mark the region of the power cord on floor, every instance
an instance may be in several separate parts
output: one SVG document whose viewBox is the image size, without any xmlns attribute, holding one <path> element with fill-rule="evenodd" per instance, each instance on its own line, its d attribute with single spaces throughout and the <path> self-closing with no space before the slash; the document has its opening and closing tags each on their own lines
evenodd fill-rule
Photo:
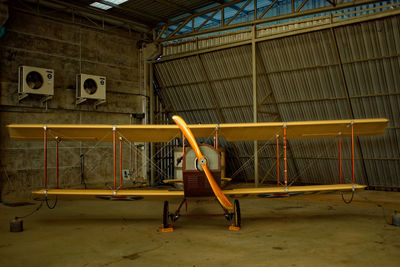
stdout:
<svg viewBox="0 0 400 267">
<path fill-rule="evenodd" d="M 54 206 L 50 206 L 49 202 L 48 201 L 47 196 L 44 200 L 40 200 L 40 203 L 37 208 L 28 214 L 23 216 L 16 216 L 15 219 L 20 219 L 28 217 L 32 215 L 41 209 L 43 205 L 43 202 L 46 202 L 47 207 L 50 209 L 54 209 L 56 207 L 58 200 L 57 196 L 56 199 L 53 205 Z"/>
<path fill-rule="evenodd" d="M 15 218 L 16 220 L 19 219 L 25 218 L 32 215 L 39 210 L 40 210 L 40 209 L 43 205 L 44 200 L 42 200 L 40 204 L 37 208 L 28 214 L 23 216 L 16 216 Z"/>
</svg>

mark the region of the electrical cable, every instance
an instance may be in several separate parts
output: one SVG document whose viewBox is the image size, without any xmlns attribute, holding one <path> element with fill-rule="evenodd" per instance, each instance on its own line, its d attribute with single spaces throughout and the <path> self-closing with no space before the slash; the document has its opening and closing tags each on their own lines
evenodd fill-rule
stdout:
<svg viewBox="0 0 400 267">
<path fill-rule="evenodd" d="M 388 225 L 394 225 L 390 222 L 391 221 L 387 219 L 385 212 L 385 207 L 383 205 L 373 201 L 364 196 L 363 197 L 360 193 L 356 192 L 357 196 L 358 195 L 365 200 L 370 203 L 377 206 L 378 207 L 382 209 L 383 216 L 385 221 Z M 397 210 L 393 209 L 391 210 L 395 210 L 393 211 L 398 212 Z"/>
<path fill-rule="evenodd" d="M 38 207 L 30 213 L 26 215 L 22 216 L 16 216 L 15 219 L 25 218 L 32 215 L 40 209 L 43 205 L 44 200 L 41 200 L 40 206 L 39 204 Z"/>
<path fill-rule="evenodd" d="M 26 215 L 22 216 L 16 216 L 15 219 L 20 219 L 28 217 L 32 215 L 41 209 L 43 205 L 43 202 L 46 202 L 47 207 L 50 209 L 54 209 L 56 207 L 58 200 L 57 196 L 56 199 L 53 205 L 54 206 L 51 206 L 49 205 L 47 197 L 43 200 L 40 200 L 40 203 L 36 209 Z"/>
<path fill-rule="evenodd" d="M 50 206 L 48 202 L 48 198 L 46 196 L 45 200 L 46 204 L 49 209 L 54 209 L 56 207 L 58 200 L 58 198 L 57 195 L 54 203 L 52 207 Z"/>
<path fill-rule="evenodd" d="M 354 192 L 356 191 L 352 191 L 352 194 L 350 200 L 348 201 L 345 200 L 343 192 L 340 192 L 342 197 L 342 200 L 345 202 L 343 203 L 350 204 L 353 200 L 354 196 Z"/>
</svg>

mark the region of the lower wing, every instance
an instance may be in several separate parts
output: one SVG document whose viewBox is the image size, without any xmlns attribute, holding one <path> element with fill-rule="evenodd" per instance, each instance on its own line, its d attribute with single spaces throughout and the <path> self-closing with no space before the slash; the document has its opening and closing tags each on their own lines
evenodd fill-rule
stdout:
<svg viewBox="0 0 400 267">
<path fill-rule="evenodd" d="M 277 198 L 293 196 L 305 194 L 309 194 L 326 193 L 338 191 L 344 192 L 345 191 L 352 191 L 358 189 L 363 189 L 367 187 L 363 185 L 353 184 L 334 184 L 332 185 L 319 185 L 303 186 L 279 187 L 248 188 L 242 188 L 227 190 L 223 190 L 224 194 L 231 198 Z"/>
<path fill-rule="evenodd" d="M 125 201 L 134 200 L 165 200 L 180 199 L 184 198 L 184 191 L 164 190 L 119 190 L 115 191 L 113 190 L 91 189 L 40 189 L 42 190 L 33 191 L 32 194 L 35 199 L 42 199 L 46 197 L 49 199 L 53 199 L 57 198 L 64 199 L 94 199 L 117 200 Z"/>
</svg>

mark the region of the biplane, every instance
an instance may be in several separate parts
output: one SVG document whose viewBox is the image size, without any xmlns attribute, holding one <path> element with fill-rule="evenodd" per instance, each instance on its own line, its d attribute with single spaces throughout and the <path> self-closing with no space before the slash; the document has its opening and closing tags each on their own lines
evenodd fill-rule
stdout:
<svg viewBox="0 0 400 267">
<path fill-rule="evenodd" d="M 173 230 L 172 225 L 180 216 L 180 210 L 188 199 L 216 199 L 222 208 L 224 217 L 231 223 L 230 230 L 239 230 L 241 226 L 241 220 L 239 198 L 269 198 L 338 191 L 353 191 L 367 187 L 355 183 L 354 164 L 354 136 L 378 135 L 383 134 L 388 123 L 388 119 L 366 119 L 284 122 L 220 124 L 207 124 L 187 125 L 181 117 L 176 115 L 172 117 L 176 125 L 106 125 L 72 124 L 68 125 L 58 124 L 12 124 L 7 126 L 11 138 L 17 140 L 44 140 L 44 189 L 31 192 L 35 198 L 80 198 L 126 200 L 163 200 L 164 204 L 162 229 L 166 232 Z M 120 168 L 120 186 L 117 188 L 116 170 L 117 166 L 116 155 L 117 140 L 132 142 L 167 142 L 180 136 L 184 137 L 191 146 L 183 150 L 184 155 L 190 148 L 194 156 L 196 169 L 188 175 L 183 177 L 183 190 L 170 190 L 158 189 L 154 190 L 122 189 L 122 177 Z M 244 188 L 221 190 L 221 175 L 209 168 L 210 164 L 208 157 L 203 155 L 202 146 L 197 143 L 196 138 L 201 137 L 209 137 L 215 135 L 217 140 L 222 136 L 229 142 L 252 140 L 277 140 L 277 164 L 279 164 L 279 140 L 283 141 L 284 155 L 284 184 L 279 182 L 279 167 L 277 167 L 278 187 Z M 340 171 L 340 183 L 328 185 L 288 186 L 287 179 L 287 140 L 292 139 L 315 138 L 339 138 L 340 147 L 342 137 L 351 137 L 352 184 L 343 184 L 341 177 L 341 153 L 339 153 Z M 62 141 L 80 141 L 113 142 L 114 189 L 109 190 L 87 189 L 60 189 L 58 185 L 58 143 Z M 47 140 L 56 140 L 56 173 L 57 179 L 56 188 L 47 188 Z M 182 200 L 175 212 L 169 213 L 169 201 L 173 199 Z M 219 146 L 217 145 L 210 150 L 214 150 Z M 234 199 L 233 206 L 230 199 Z"/>
</svg>

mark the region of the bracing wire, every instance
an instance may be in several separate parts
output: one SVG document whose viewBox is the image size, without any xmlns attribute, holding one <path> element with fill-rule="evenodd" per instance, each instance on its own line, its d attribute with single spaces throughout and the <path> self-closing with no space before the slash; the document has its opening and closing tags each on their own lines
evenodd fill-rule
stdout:
<svg viewBox="0 0 400 267">
<path fill-rule="evenodd" d="M 393 225 L 392 224 L 389 219 L 388 221 L 386 214 L 385 209 L 385 208 L 382 204 L 375 202 L 371 200 L 359 193 L 360 192 L 355 191 L 356 194 L 368 202 L 382 209 L 382 214 L 386 223 L 389 225 Z M 391 210 L 393 210 L 397 212 L 397 210 L 393 209 Z"/>
</svg>

